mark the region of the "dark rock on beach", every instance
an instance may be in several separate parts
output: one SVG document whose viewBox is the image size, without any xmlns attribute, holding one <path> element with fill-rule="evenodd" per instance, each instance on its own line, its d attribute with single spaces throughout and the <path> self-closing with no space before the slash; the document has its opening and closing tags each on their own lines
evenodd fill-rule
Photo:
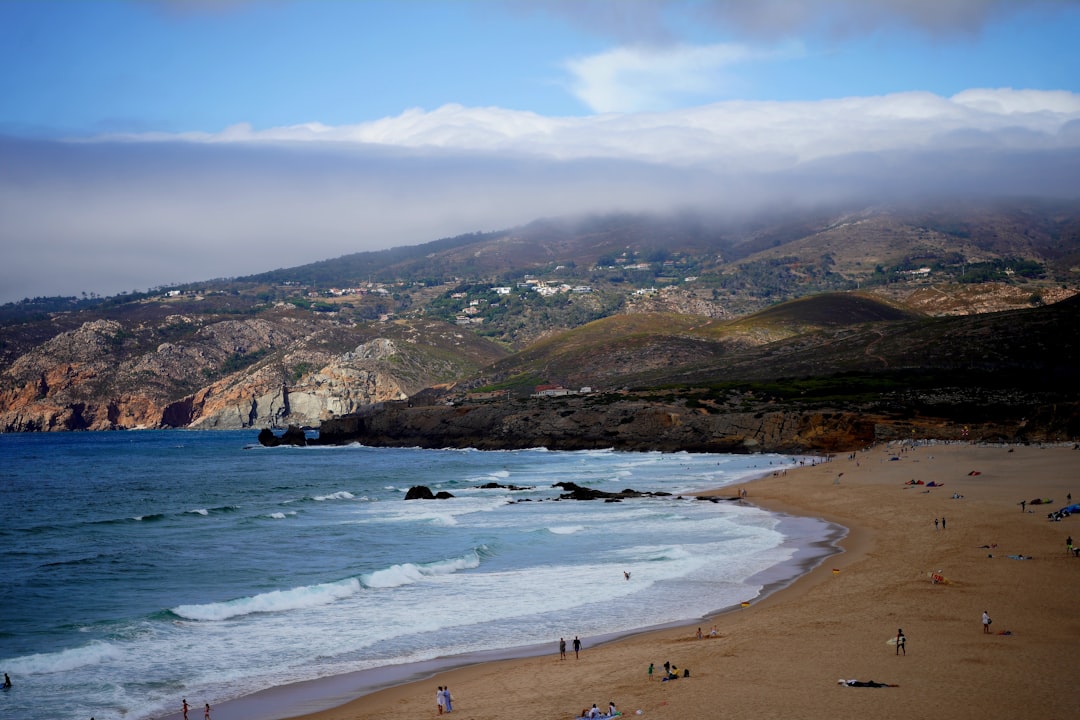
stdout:
<svg viewBox="0 0 1080 720">
<path fill-rule="evenodd" d="M 406 492 L 405 500 L 428 499 L 447 499 L 455 497 L 450 493 L 445 491 L 441 491 L 437 493 L 433 493 L 427 486 L 413 486 Z"/>
<path fill-rule="evenodd" d="M 560 499 L 571 500 L 594 500 L 601 499 L 607 502 L 617 502 L 626 498 L 670 496 L 670 493 L 660 492 L 642 492 L 631 489 L 625 489 L 619 492 L 608 492 L 580 486 L 572 482 L 560 482 L 552 486 L 561 488 L 566 491 L 560 495 Z"/>
</svg>

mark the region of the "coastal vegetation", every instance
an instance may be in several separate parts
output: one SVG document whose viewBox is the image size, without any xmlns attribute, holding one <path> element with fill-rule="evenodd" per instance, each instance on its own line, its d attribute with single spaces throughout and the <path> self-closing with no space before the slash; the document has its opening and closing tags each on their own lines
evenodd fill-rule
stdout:
<svg viewBox="0 0 1080 720">
<path fill-rule="evenodd" d="M 833 410 L 907 419 L 933 417 L 959 423 L 1001 418 L 1046 418 L 1045 407 L 1057 407 L 1053 432 L 1069 434 L 1077 364 L 1077 267 L 1080 263 L 1080 205 L 1017 200 L 950 207 L 839 208 L 729 222 L 695 216 L 616 215 L 539 221 L 517 228 L 445 238 L 424 245 L 358 254 L 241 278 L 228 278 L 103 298 L 92 295 L 29 299 L 0 307 L 0 431 L 141 427 L 317 427 L 328 420 L 405 401 L 415 407 L 490 405 L 528 400 L 542 385 L 582 394 L 572 402 L 611 409 L 622 402 L 664 404 L 704 416 Z"/>
</svg>

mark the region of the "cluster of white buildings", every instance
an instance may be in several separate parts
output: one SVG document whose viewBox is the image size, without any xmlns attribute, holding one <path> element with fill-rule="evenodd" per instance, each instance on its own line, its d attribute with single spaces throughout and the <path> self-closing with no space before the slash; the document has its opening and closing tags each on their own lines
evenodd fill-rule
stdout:
<svg viewBox="0 0 1080 720">
<path fill-rule="evenodd" d="M 356 295 L 371 294 L 390 295 L 391 291 L 381 284 L 375 283 L 368 283 L 367 285 L 359 287 L 343 288 L 331 288 L 326 291 L 329 295 L 337 297 Z"/>
<path fill-rule="evenodd" d="M 592 386 L 586 386 L 582 387 L 578 390 L 572 390 L 556 384 L 543 384 L 534 387 L 533 397 L 557 397 L 569 395 L 588 394 L 592 392 Z"/>
</svg>

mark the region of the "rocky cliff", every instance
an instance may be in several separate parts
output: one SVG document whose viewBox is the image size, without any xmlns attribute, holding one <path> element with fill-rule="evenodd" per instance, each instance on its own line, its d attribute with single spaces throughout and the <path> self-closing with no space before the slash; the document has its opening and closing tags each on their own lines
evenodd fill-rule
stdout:
<svg viewBox="0 0 1080 720">
<path fill-rule="evenodd" d="M 878 441 L 928 437 L 969 441 L 1002 442 L 1058 441 L 1074 436 L 1080 425 L 1080 406 L 1058 407 L 1039 417 L 999 420 L 967 424 L 951 418 L 927 416 L 901 417 L 894 414 L 846 409 L 801 411 L 769 409 L 764 405 L 742 412 L 713 413 L 678 402 L 666 402 L 637 397 L 572 396 L 472 404 L 417 407 L 397 402 L 353 416 L 335 418 L 322 424 L 317 442 L 325 445 L 358 442 L 371 446 L 498 449 L 538 447 L 561 450 L 606 449 L 648 451 L 825 453 L 854 450 Z"/>
<path fill-rule="evenodd" d="M 316 426 L 328 418 L 357 411 L 369 405 L 402 398 L 425 387 L 474 370 L 477 365 L 501 356 L 493 346 L 473 345 L 451 354 L 439 344 L 461 342 L 453 326 L 427 322 L 422 328 L 403 323 L 360 326 L 300 319 L 286 313 L 241 319 L 172 315 L 155 322 L 124 323 L 99 318 L 58 334 L 21 355 L 0 373 L 0 432 L 181 427 L 229 429 L 252 427 Z"/>
</svg>

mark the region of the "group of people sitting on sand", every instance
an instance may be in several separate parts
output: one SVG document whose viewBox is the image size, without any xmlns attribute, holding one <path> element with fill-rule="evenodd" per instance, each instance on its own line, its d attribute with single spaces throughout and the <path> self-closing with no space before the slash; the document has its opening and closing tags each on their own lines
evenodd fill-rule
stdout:
<svg viewBox="0 0 1080 720">
<path fill-rule="evenodd" d="M 579 720 L 594 720 L 596 719 L 605 720 L 622 715 L 617 710 L 613 699 L 609 704 L 607 712 L 603 713 L 595 703 L 591 708 L 587 708 L 582 711 Z"/>
<path fill-rule="evenodd" d="M 665 672 L 663 677 L 661 679 L 662 682 L 677 680 L 680 676 L 679 668 L 667 661 L 664 664 L 664 668 Z M 681 677 L 689 677 L 691 672 L 687 669 L 683 669 Z"/>
</svg>

